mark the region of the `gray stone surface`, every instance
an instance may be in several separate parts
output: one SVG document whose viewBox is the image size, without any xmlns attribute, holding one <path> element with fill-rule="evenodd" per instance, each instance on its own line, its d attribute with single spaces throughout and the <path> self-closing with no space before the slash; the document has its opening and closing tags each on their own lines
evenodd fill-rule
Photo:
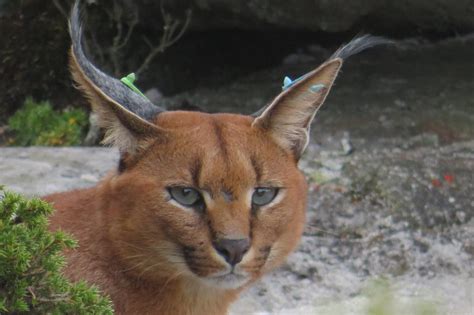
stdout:
<svg viewBox="0 0 474 315">
<path fill-rule="evenodd" d="M 346 31 L 359 24 L 365 25 L 371 29 L 388 30 L 395 32 L 405 32 L 414 27 L 420 30 L 430 30 L 441 31 L 447 28 L 455 28 L 469 30 L 474 29 L 474 2 L 470 0 L 455 1 L 443 0 L 430 1 L 426 0 L 402 1 L 378 0 L 363 0 L 355 1 L 333 0 L 305 0 L 293 1 L 275 0 L 229 1 L 215 0 L 194 0 L 196 11 L 194 25 L 199 28 L 212 28 L 235 27 L 247 29 L 259 29 L 280 28 L 304 30 L 337 32 Z"/>
<path fill-rule="evenodd" d="M 56 149 L 37 147 L 31 147 L 27 148 L 0 148 L 0 184 L 6 185 L 8 189 L 31 196 L 40 196 L 52 193 L 91 186 L 97 183 L 103 175 L 117 164 L 118 158 L 118 154 L 115 149 L 99 148 L 86 148 L 73 147 Z"/>
<path fill-rule="evenodd" d="M 228 28 L 237 29 L 262 30 L 277 29 L 336 32 L 342 32 L 350 30 L 356 27 L 384 32 L 388 31 L 402 34 L 429 31 L 448 33 L 455 31 L 474 31 L 474 0 L 468 0 L 404 0 L 400 1 L 380 0 L 300 0 L 296 1 L 274 0 L 251 0 L 247 1 L 225 0 L 192 0 L 190 1 L 166 1 L 166 7 L 177 16 L 182 15 L 186 9 L 193 8 L 193 18 L 190 28 L 194 30 L 216 30 Z M 126 7 L 127 13 L 138 8 L 140 15 L 139 23 L 146 28 L 161 28 L 160 13 L 160 2 L 140 0 L 136 1 L 124 0 L 119 2 Z M 18 2 L 5 0 L 0 0 L 0 16 L 14 14 L 19 7 L 38 7 L 39 0 Z M 107 2 L 95 1 L 84 1 L 96 6 L 110 8 L 111 4 Z"/>
<path fill-rule="evenodd" d="M 342 150 L 327 150 L 312 144 L 301 165 L 310 182 L 310 203 L 307 227 L 299 248 L 282 268 L 269 275 L 247 292 L 233 307 L 233 314 L 308 314 L 343 310 L 343 314 L 363 314 L 373 298 L 363 292 L 375 278 L 382 276 L 390 280 L 392 298 L 397 301 L 395 308 L 396 312 L 414 311 L 412 304 L 427 303 L 441 314 L 468 314 L 473 305 L 473 276 L 472 261 L 474 253 L 473 185 L 472 176 L 474 169 L 474 142 L 470 141 L 436 148 L 369 150 L 347 155 Z M 31 195 L 37 195 L 95 185 L 102 175 L 117 165 L 117 152 L 111 149 L 89 148 L 0 148 L 0 182 L 10 189 Z M 441 177 L 446 171 L 453 176 L 454 182 L 449 183 Z M 440 178 L 441 187 L 433 186 L 432 178 Z"/>
</svg>

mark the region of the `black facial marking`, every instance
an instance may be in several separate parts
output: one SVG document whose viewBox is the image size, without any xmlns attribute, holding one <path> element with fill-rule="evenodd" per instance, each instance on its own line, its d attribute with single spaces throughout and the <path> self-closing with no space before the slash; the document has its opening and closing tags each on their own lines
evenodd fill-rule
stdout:
<svg viewBox="0 0 474 315">
<path fill-rule="evenodd" d="M 123 173 L 126 169 L 126 165 L 125 158 L 123 155 L 121 155 L 118 166 L 118 171 L 119 173 Z"/>
<path fill-rule="evenodd" d="M 256 176 L 256 182 L 259 183 L 262 177 L 263 170 L 263 166 L 261 162 L 253 155 L 251 155 L 250 160 Z"/>
<path fill-rule="evenodd" d="M 202 161 L 198 158 L 196 158 L 192 163 L 190 170 L 193 183 L 195 187 L 199 187 L 199 181 L 202 168 Z"/>
<path fill-rule="evenodd" d="M 197 250 L 195 249 L 197 248 L 190 246 L 183 246 L 183 251 L 186 253 L 191 253 Z"/>
<path fill-rule="evenodd" d="M 263 254 L 267 254 L 268 255 L 271 249 L 271 246 L 266 246 L 261 248 L 260 247 L 259 252 Z"/>
<path fill-rule="evenodd" d="M 216 136 L 217 140 L 217 143 L 222 153 L 226 160 L 227 163 L 228 161 L 228 157 L 227 144 L 225 140 L 225 138 L 222 132 L 222 127 L 216 120 L 213 125 L 214 127 L 214 132 Z"/>
</svg>

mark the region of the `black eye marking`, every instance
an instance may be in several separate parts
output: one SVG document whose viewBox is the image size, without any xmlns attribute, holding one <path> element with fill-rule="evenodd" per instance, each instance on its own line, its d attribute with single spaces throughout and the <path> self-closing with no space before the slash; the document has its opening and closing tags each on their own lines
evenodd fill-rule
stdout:
<svg viewBox="0 0 474 315">
<path fill-rule="evenodd" d="M 250 158 L 251 163 L 254 169 L 255 174 L 256 178 L 256 182 L 258 182 L 261 180 L 263 171 L 263 166 L 261 162 L 253 155 Z"/>
<path fill-rule="evenodd" d="M 191 246 L 183 246 L 183 251 L 186 253 L 192 253 L 196 251 L 196 248 Z"/>
<path fill-rule="evenodd" d="M 121 156 L 119 162 L 118 167 L 118 171 L 119 173 L 123 173 L 125 171 L 126 167 L 126 165 L 125 160 L 123 156 Z"/>
<path fill-rule="evenodd" d="M 173 199 L 180 204 L 186 207 L 193 208 L 200 211 L 205 211 L 205 205 L 204 200 L 200 192 L 195 189 L 191 187 L 173 186 L 175 187 L 169 187 L 168 190 L 171 197 Z"/>
</svg>

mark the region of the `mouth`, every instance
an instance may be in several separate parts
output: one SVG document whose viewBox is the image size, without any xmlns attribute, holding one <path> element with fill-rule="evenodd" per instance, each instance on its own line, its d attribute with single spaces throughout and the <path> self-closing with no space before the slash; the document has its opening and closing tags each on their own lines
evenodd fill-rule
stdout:
<svg viewBox="0 0 474 315">
<path fill-rule="evenodd" d="M 216 275 L 204 278 L 203 279 L 205 283 L 212 286 L 227 289 L 236 289 L 241 287 L 248 283 L 250 279 L 248 276 L 237 274 L 233 271 L 224 274 Z"/>
</svg>

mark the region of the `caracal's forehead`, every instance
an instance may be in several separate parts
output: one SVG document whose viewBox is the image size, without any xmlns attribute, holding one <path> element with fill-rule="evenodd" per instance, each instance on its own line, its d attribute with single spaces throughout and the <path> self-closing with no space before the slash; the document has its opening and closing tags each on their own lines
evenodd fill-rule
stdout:
<svg viewBox="0 0 474 315">
<path fill-rule="evenodd" d="M 199 125 L 202 126 L 209 125 L 216 121 L 237 124 L 244 126 L 250 127 L 253 120 L 253 118 L 249 116 L 236 114 L 215 114 L 187 111 L 169 111 L 161 113 L 155 118 L 154 122 L 161 127 L 167 129 L 188 129 Z"/>
<path fill-rule="evenodd" d="M 158 126 L 168 131 L 170 140 L 165 144 L 166 148 L 162 147 L 156 150 L 165 150 L 169 152 L 168 158 L 160 159 L 162 161 L 172 159 L 161 172 L 168 172 L 168 178 L 174 177 L 178 180 L 191 181 L 193 185 L 210 190 L 224 190 L 232 194 L 256 185 L 270 185 L 281 186 L 290 169 L 295 171 L 295 164 L 290 155 L 274 143 L 260 131 L 251 126 L 253 118 L 248 116 L 228 114 L 210 114 L 195 112 L 176 112 L 168 112 L 160 114 L 155 121 Z"/>
</svg>

